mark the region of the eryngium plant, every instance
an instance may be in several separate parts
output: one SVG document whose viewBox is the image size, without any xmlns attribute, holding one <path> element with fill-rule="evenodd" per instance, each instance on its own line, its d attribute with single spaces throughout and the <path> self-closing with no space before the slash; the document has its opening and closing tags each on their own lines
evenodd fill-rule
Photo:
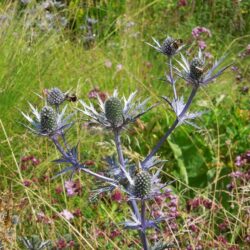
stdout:
<svg viewBox="0 0 250 250">
<path fill-rule="evenodd" d="M 81 107 L 76 109 L 82 114 L 88 117 L 89 121 L 92 125 L 100 126 L 112 133 L 115 143 L 117 153 L 117 157 L 113 156 L 104 156 L 108 169 L 103 176 L 91 170 L 78 158 L 77 145 L 72 147 L 68 143 L 65 135 L 67 130 L 71 128 L 73 113 L 65 118 L 66 105 L 60 114 L 60 107 L 67 99 L 63 93 L 59 88 L 53 88 L 47 91 L 46 101 L 47 105 L 40 112 L 30 104 L 35 119 L 21 112 L 31 125 L 24 125 L 36 134 L 46 136 L 54 143 L 61 155 L 59 159 L 54 160 L 55 163 L 67 165 L 64 169 L 54 176 L 54 178 L 60 175 L 70 172 L 70 179 L 76 171 L 82 171 L 99 179 L 104 183 L 95 188 L 92 192 L 90 201 L 96 200 L 100 194 L 111 191 L 117 188 L 121 190 L 127 195 L 128 205 L 131 207 L 132 219 L 124 222 L 125 229 L 138 230 L 142 244 L 144 250 L 151 249 L 164 249 L 169 243 L 159 242 L 154 246 L 150 247 L 146 236 L 146 230 L 149 228 L 156 228 L 158 223 L 167 219 L 163 216 L 156 219 L 150 219 L 147 215 L 146 202 L 164 194 L 167 190 L 166 187 L 170 183 L 161 183 L 160 174 L 164 161 L 159 160 L 155 155 L 168 137 L 177 127 L 183 124 L 187 124 L 197 127 L 193 120 L 202 114 L 202 112 L 190 112 L 188 111 L 199 88 L 212 81 L 222 74 L 227 67 L 217 70 L 223 60 L 216 61 L 211 69 L 205 70 L 205 60 L 200 50 L 198 55 L 189 61 L 181 54 L 181 61 L 176 60 L 179 66 L 173 66 L 173 57 L 177 55 L 183 47 L 178 40 L 171 37 L 167 37 L 162 44 L 153 39 L 157 46 L 150 45 L 166 56 L 170 72 L 166 74 L 166 82 L 169 83 L 173 91 L 173 97 L 162 96 L 163 100 L 167 102 L 176 116 L 175 121 L 159 140 L 146 157 L 140 163 L 124 157 L 121 136 L 127 126 L 133 123 L 137 119 L 157 105 L 148 106 L 149 98 L 142 101 L 136 97 L 138 93 L 134 92 L 128 97 L 119 97 L 117 89 L 105 102 L 100 98 L 98 98 L 98 107 L 91 103 L 87 104 L 84 100 L 80 100 Z M 183 96 L 178 96 L 176 88 L 176 81 L 174 78 L 174 72 L 192 86 L 192 90 L 186 102 Z"/>
</svg>

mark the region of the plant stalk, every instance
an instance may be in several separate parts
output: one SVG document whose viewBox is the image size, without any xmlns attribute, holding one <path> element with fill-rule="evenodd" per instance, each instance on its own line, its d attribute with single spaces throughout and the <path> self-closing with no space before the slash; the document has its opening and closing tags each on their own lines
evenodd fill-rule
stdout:
<svg viewBox="0 0 250 250">
<path fill-rule="evenodd" d="M 123 172 L 129 181 L 130 179 L 133 184 L 133 181 L 130 176 L 127 172 L 125 168 L 125 163 L 121 145 L 120 135 L 120 131 L 115 129 L 113 130 L 114 134 L 116 147 L 119 161 L 121 168 Z M 137 204 L 135 200 L 129 200 L 128 203 L 136 217 L 138 219 L 141 221 L 142 221 L 142 216 L 144 216 L 144 229 L 145 227 L 145 205 L 144 207 L 144 211 L 141 211 L 141 215 L 140 216 L 139 210 Z M 139 234 L 143 247 L 144 250 L 148 250 L 148 246 L 146 237 L 145 230 L 144 231 L 140 230 L 138 230 Z"/>
<path fill-rule="evenodd" d="M 63 157 L 69 161 L 76 169 L 78 168 L 85 172 L 86 173 L 91 175 L 104 181 L 106 181 L 110 183 L 116 184 L 118 182 L 112 179 L 96 173 L 86 168 L 82 168 L 81 165 L 82 164 L 77 161 L 79 160 L 73 157 L 68 155 L 60 144 L 57 137 L 55 136 L 51 136 L 51 139 L 60 153 L 61 153 Z"/>
<path fill-rule="evenodd" d="M 144 250 L 148 250 L 148 244 L 146 236 L 145 216 L 146 212 L 145 200 L 142 199 L 141 202 L 141 238 L 143 246 L 143 248 Z"/>
<path fill-rule="evenodd" d="M 174 95 L 174 99 L 177 100 L 177 94 L 175 86 L 175 83 L 173 77 L 173 72 L 172 63 L 172 59 L 170 56 L 169 60 L 170 74 L 171 84 L 173 89 Z"/>
<path fill-rule="evenodd" d="M 177 126 L 179 122 L 180 119 L 184 116 L 192 102 L 194 97 L 195 97 L 198 87 L 194 86 L 186 104 L 179 116 L 176 119 L 172 125 L 164 135 L 158 142 L 148 155 L 143 161 L 141 164 L 143 168 L 144 167 L 148 160 L 152 158 L 154 156 L 165 141 Z"/>
<path fill-rule="evenodd" d="M 120 135 L 120 130 L 118 129 L 114 129 L 114 134 L 116 147 L 118 156 L 121 169 L 123 173 L 126 177 L 130 184 L 133 184 L 133 180 L 131 179 L 130 174 L 126 171 L 125 167 L 125 163 L 124 158 L 122 151 Z"/>
</svg>

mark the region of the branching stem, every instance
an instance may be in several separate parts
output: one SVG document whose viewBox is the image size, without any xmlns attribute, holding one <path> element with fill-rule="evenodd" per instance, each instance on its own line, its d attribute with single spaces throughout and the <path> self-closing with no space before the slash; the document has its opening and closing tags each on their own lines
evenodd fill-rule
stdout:
<svg viewBox="0 0 250 250">
<path fill-rule="evenodd" d="M 180 119 L 184 116 L 192 102 L 194 97 L 195 97 L 198 87 L 194 86 L 186 104 L 182 111 L 176 119 L 172 125 L 164 135 L 158 142 L 148 155 L 143 161 L 141 164 L 143 168 L 149 159 L 150 160 L 153 156 L 154 156 L 165 141 L 177 126 L 179 122 Z"/>
<path fill-rule="evenodd" d="M 82 164 L 76 158 L 71 155 L 68 155 L 63 148 L 59 142 L 57 136 L 52 136 L 50 137 L 53 142 L 58 150 L 64 158 L 68 160 L 72 165 L 73 166 L 74 166 L 76 170 L 79 169 L 80 169 L 86 173 L 91 175 L 104 181 L 111 183 L 116 186 L 117 183 L 118 185 L 118 182 L 112 179 L 102 175 L 96 173 L 86 168 L 81 167 Z"/>
<path fill-rule="evenodd" d="M 116 147 L 118 156 L 121 169 L 123 173 L 126 177 L 130 184 L 133 184 L 133 180 L 131 179 L 130 175 L 126 170 L 125 163 L 122 151 L 120 136 L 120 130 L 118 129 L 114 129 L 114 134 Z"/>
<path fill-rule="evenodd" d="M 120 131 L 115 129 L 113 130 L 114 134 L 116 147 L 119 161 L 121 168 L 121 169 L 126 177 L 130 183 L 133 183 L 133 181 L 131 178 L 129 172 L 128 174 L 125 168 L 125 163 L 121 145 L 120 135 Z M 132 210 L 138 220 L 142 221 L 142 214 L 144 217 L 144 229 L 145 227 L 145 211 L 141 211 L 141 216 L 140 214 L 136 200 L 130 200 L 128 203 Z M 144 250 L 148 250 L 148 246 L 146 236 L 145 230 L 138 230 L 139 232 L 140 237 Z M 145 208 L 143 209 L 145 210 Z"/>
</svg>

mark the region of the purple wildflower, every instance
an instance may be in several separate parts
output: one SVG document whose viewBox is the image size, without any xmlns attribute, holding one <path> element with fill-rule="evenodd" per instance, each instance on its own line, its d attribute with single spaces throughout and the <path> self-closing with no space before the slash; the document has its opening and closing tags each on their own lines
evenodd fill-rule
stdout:
<svg viewBox="0 0 250 250">
<path fill-rule="evenodd" d="M 61 194 L 63 192 L 63 188 L 61 186 L 57 186 L 55 189 L 56 194 Z"/>
<path fill-rule="evenodd" d="M 188 1 L 186 0 L 179 0 L 178 5 L 179 6 L 183 7 L 188 5 Z"/>
<path fill-rule="evenodd" d="M 110 238 L 113 239 L 119 236 L 120 234 L 121 236 L 121 234 L 120 230 L 116 229 L 117 230 L 113 230 L 110 234 Z"/>
<path fill-rule="evenodd" d="M 122 194 L 119 190 L 116 189 L 116 191 L 115 189 L 111 197 L 112 200 L 117 202 L 120 203 L 121 203 L 123 199 Z"/>
<path fill-rule="evenodd" d="M 32 181 L 27 179 L 23 181 L 23 185 L 26 187 L 30 187 L 32 183 Z"/>
<path fill-rule="evenodd" d="M 200 40 L 198 40 L 198 45 L 201 50 L 204 50 L 207 46 L 208 45 L 204 42 L 206 41 Z"/>
<path fill-rule="evenodd" d="M 79 180 L 77 181 L 76 181 L 68 180 L 70 181 L 66 181 L 65 184 L 65 188 L 68 196 L 72 196 L 79 195 L 81 193 L 82 187 Z"/>
<path fill-rule="evenodd" d="M 61 212 L 60 211 L 60 215 L 64 217 L 66 220 L 70 220 L 74 218 L 74 215 L 69 211 L 65 209 Z"/>
<path fill-rule="evenodd" d="M 232 177 L 238 179 L 242 178 L 244 175 L 244 173 L 240 171 L 234 171 L 236 172 L 232 172 L 230 175 L 230 177 Z"/>
<path fill-rule="evenodd" d="M 112 62 L 111 61 L 107 59 L 108 60 L 105 60 L 104 64 L 106 68 L 111 68 L 112 66 Z"/>
<path fill-rule="evenodd" d="M 204 33 L 208 35 L 210 37 L 212 36 L 211 31 L 208 29 L 204 27 L 198 26 L 199 27 L 195 27 L 192 31 L 192 36 L 196 39 L 198 39 L 202 33 Z"/>
<path fill-rule="evenodd" d="M 242 167 L 250 163 L 250 150 L 247 150 L 245 153 L 240 155 L 236 157 L 235 161 L 235 165 L 238 167 Z"/>
<path fill-rule="evenodd" d="M 107 94 L 99 90 L 99 88 L 95 87 L 95 88 L 91 90 L 88 94 L 89 99 L 98 99 L 98 97 L 104 102 L 107 98 Z"/>
<path fill-rule="evenodd" d="M 214 58 L 213 57 L 213 55 L 209 52 L 204 52 L 204 54 L 205 58 L 210 59 Z"/>
</svg>

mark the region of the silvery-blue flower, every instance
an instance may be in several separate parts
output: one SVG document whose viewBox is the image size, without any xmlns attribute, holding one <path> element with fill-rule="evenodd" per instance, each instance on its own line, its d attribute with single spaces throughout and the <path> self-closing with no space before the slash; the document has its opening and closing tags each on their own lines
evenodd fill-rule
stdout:
<svg viewBox="0 0 250 250">
<path fill-rule="evenodd" d="M 141 102 L 140 99 L 135 100 L 136 92 L 134 92 L 126 99 L 124 95 L 122 99 L 118 97 L 118 92 L 116 89 L 111 97 L 109 97 L 104 103 L 98 95 L 98 99 L 99 109 L 95 108 L 93 104 L 91 103 L 88 104 L 81 99 L 80 102 L 84 109 L 77 109 L 90 118 L 90 122 L 97 125 L 101 125 L 106 128 L 110 129 L 111 128 L 124 128 L 128 123 L 133 122 L 148 111 L 152 109 L 155 105 L 149 106 L 151 107 L 146 107 L 149 100 L 149 98 Z"/>
<path fill-rule="evenodd" d="M 74 113 L 71 114 L 65 117 L 65 113 L 67 108 L 67 105 L 65 106 L 61 112 L 62 113 L 56 113 L 53 109 L 53 108 L 48 106 L 44 106 L 40 113 L 32 104 L 29 103 L 33 116 L 33 117 L 21 111 L 22 114 L 26 119 L 29 123 L 29 125 L 23 124 L 24 126 L 34 133 L 41 136 L 51 136 L 56 134 L 60 134 L 63 129 L 65 129 L 69 128 L 72 124 L 73 123 L 69 121 L 74 114 Z"/>
<path fill-rule="evenodd" d="M 183 44 L 182 46 L 182 41 L 179 39 L 175 39 L 171 37 L 168 36 L 163 42 L 161 45 L 156 39 L 152 37 L 152 38 L 156 45 L 153 45 L 149 43 L 146 43 L 150 46 L 154 48 L 159 52 L 163 54 L 168 56 L 169 57 L 173 56 L 180 52 L 180 51 L 184 46 Z"/>
<path fill-rule="evenodd" d="M 228 65 L 217 71 L 217 70 L 225 58 L 223 57 L 217 61 L 216 60 L 211 68 L 212 69 L 206 70 L 206 62 L 201 50 L 199 50 L 198 55 L 189 62 L 181 53 L 181 61 L 177 61 L 180 67 L 180 70 L 176 67 L 174 67 L 175 70 L 177 75 L 185 80 L 189 83 L 192 84 L 197 87 L 203 86 L 211 82 L 222 74 L 230 65 Z"/>
</svg>

